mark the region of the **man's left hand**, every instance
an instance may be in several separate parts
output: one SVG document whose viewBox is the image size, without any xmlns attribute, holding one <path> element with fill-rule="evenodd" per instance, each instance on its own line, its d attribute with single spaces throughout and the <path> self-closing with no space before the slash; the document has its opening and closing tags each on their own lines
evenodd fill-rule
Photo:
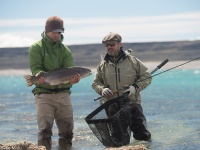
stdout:
<svg viewBox="0 0 200 150">
<path fill-rule="evenodd" d="M 122 92 L 125 94 L 127 93 L 129 97 L 131 94 L 135 94 L 136 90 L 134 86 L 130 85 L 131 86 L 127 85 L 122 88 L 126 89 Z"/>
<path fill-rule="evenodd" d="M 79 82 L 80 80 L 80 76 L 81 75 L 77 74 L 73 76 L 69 81 L 70 84 L 75 84 Z"/>
</svg>

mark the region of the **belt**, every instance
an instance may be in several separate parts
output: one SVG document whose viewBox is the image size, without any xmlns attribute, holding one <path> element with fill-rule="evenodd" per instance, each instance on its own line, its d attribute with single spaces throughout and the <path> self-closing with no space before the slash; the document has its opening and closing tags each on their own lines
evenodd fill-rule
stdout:
<svg viewBox="0 0 200 150">
<path fill-rule="evenodd" d="M 70 88 L 59 88 L 57 89 L 46 89 L 49 91 L 41 92 L 37 92 L 34 94 L 40 94 L 38 95 L 45 93 L 49 94 L 47 93 L 51 94 L 55 94 L 63 91 L 70 90 Z M 34 93 L 34 88 L 32 92 Z"/>
<path fill-rule="evenodd" d="M 70 88 L 65 88 L 63 89 L 60 88 L 56 89 L 49 89 L 47 90 L 53 93 L 62 92 L 60 91 L 70 90 Z"/>
</svg>

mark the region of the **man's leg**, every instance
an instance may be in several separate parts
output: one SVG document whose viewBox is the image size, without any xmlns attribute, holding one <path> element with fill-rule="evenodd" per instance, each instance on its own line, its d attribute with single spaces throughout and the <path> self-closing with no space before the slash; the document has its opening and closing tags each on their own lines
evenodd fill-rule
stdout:
<svg viewBox="0 0 200 150">
<path fill-rule="evenodd" d="M 39 132 L 38 133 L 38 146 L 45 146 L 47 150 L 50 150 L 52 146 L 51 138 L 52 134 L 52 130 L 54 118 L 54 107 L 49 103 L 49 99 L 47 98 L 52 94 L 40 94 L 42 95 L 37 95 L 35 96 L 37 113 L 37 119 Z"/>
<path fill-rule="evenodd" d="M 151 133 L 147 130 L 146 119 L 143 113 L 143 109 L 142 109 L 141 105 L 133 103 L 134 104 L 130 104 L 131 110 L 131 130 L 133 133 L 133 137 L 137 140 L 142 140 L 146 141 L 150 140 L 151 136 Z"/>
<path fill-rule="evenodd" d="M 58 103 L 55 119 L 56 117 L 56 122 L 59 132 L 59 149 L 66 150 L 70 150 L 72 146 L 73 130 L 74 125 L 73 118 L 73 113 L 71 101 L 70 95 L 67 93 L 61 93 L 59 97 L 58 95 L 59 100 L 58 98 L 59 105 Z"/>
</svg>

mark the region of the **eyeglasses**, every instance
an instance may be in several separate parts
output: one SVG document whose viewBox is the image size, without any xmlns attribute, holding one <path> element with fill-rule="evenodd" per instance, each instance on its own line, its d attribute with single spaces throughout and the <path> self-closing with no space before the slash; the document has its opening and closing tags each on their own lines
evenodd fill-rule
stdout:
<svg viewBox="0 0 200 150">
<path fill-rule="evenodd" d="M 104 46 L 106 47 L 111 46 L 112 47 L 116 45 L 116 42 L 107 42 L 109 43 L 105 43 Z"/>
</svg>

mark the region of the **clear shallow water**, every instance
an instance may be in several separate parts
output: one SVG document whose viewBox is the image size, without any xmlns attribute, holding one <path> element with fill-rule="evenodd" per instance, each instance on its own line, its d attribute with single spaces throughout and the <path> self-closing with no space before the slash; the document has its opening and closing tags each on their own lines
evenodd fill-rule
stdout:
<svg viewBox="0 0 200 150">
<path fill-rule="evenodd" d="M 178 69 L 170 71 L 158 76 L 154 77 L 151 85 L 142 92 L 142 105 L 147 119 L 148 127 L 152 134 L 152 142 L 146 143 L 143 142 L 149 149 L 154 150 L 200 150 L 200 73 L 200 69 Z M 27 88 L 24 78 L 21 76 L 0 76 L 0 143 L 20 142 L 25 141 L 36 143 L 37 141 L 37 126 L 34 97 L 31 92 L 32 88 Z M 72 100 L 74 111 L 75 124 L 73 144 L 73 150 L 100 150 L 105 148 L 92 133 L 84 119 L 86 116 L 99 106 L 98 102 L 94 102 L 94 98 L 100 97 L 92 90 L 91 85 L 94 75 L 91 76 L 80 81 L 79 84 L 73 86 L 72 91 Z M 54 123 L 53 134 L 53 146 L 55 150 L 57 147 L 57 139 L 58 139 L 56 126 Z M 131 145 L 138 144 L 138 142 L 131 138 Z"/>
</svg>

